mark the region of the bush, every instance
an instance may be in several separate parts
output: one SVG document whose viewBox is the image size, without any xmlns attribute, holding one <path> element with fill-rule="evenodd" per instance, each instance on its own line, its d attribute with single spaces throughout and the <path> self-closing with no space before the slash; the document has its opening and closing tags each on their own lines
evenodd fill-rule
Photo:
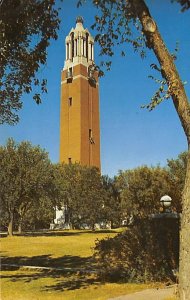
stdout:
<svg viewBox="0 0 190 300">
<path fill-rule="evenodd" d="M 135 282 L 160 281 L 173 280 L 175 279 L 173 271 L 178 268 L 179 258 L 179 221 L 176 219 L 150 219 L 152 220 L 145 219 L 137 222 L 134 226 L 113 238 L 109 238 L 99 241 L 97 240 L 95 248 L 95 256 L 100 272 L 99 271 L 100 276 L 103 280 L 120 281 Z"/>
</svg>

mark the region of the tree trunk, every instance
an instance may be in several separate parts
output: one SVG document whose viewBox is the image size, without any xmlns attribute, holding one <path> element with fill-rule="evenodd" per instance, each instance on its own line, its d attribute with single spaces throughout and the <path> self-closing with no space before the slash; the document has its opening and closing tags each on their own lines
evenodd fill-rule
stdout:
<svg viewBox="0 0 190 300">
<path fill-rule="evenodd" d="M 22 220 L 20 220 L 18 226 L 18 233 L 21 234 L 22 232 Z"/>
<path fill-rule="evenodd" d="M 111 229 L 113 229 L 113 220 L 109 221 L 111 222 Z M 121 222 L 120 223 L 121 225 Z"/>
<path fill-rule="evenodd" d="M 8 227 L 8 236 L 13 236 L 13 223 L 14 215 L 12 211 L 10 214 L 10 217 Z"/>
<path fill-rule="evenodd" d="M 185 300 L 189 299 L 190 291 L 190 148 L 188 152 L 187 170 L 184 189 L 183 192 L 183 197 L 182 206 L 183 212 L 181 222 L 180 243 L 180 259 L 179 280 L 179 290 L 180 298 L 181 300 Z"/>
<path fill-rule="evenodd" d="M 136 15 L 139 19 L 142 25 L 142 29 L 145 36 L 148 47 L 153 50 L 160 64 L 162 77 L 166 80 L 172 100 L 187 138 L 188 146 L 188 163 L 185 183 L 182 200 L 182 216 L 180 238 L 180 259 L 179 282 L 179 292 L 181 300 L 185 300 L 189 299 L 190 291 L 190 282 L 189 278 L 190 270 L 190 105 L 182 82 L 175 66 L 173 58 L 167 49 L 161 36 L 158 30 L 157 24 L 155 22 L 152 18 L 144 0 L 131 0 L 131 5 Z"/>
<path fill-rule="evenodd" d="M 22 203 L 19 208 L 18 211 L 19 216 L 18 225 L 18 233 L 21 234 L 22 232 L 22 228 L 24 216 L 26 212 L 29 208 L 30 206 L 28 205 L 27 207 L 28 202 L 26 205 L 26 203 Z"/>
<path fill-rule="evenodd" d="M 95 232 L 96 228 L 95 227 L 95 223 L 92 223 L 91 227 L 93 232 Z"/>
</svg>

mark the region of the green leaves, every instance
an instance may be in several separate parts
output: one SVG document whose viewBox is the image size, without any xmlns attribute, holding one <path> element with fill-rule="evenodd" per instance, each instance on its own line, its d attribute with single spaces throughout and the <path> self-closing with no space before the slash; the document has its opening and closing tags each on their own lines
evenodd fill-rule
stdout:
<svg viewBox="0 0 190 300">
<path fill-rule="evenodd" d="M 58 164 L 56 167 L 55 183 L 57 187 L 58 193 L 58 200 L 57 204 L 60 208 L 63 205 L 67 205 L 70 211 L 70 221 L 74 226 L 78 226 L 85 223 L 93 228 L 94 224 L 101 220 L 102 206 L 104 201 L 105 193 L 102 183 L 101 176 L 98 170 L 94 167 L 90 168 L 76 164 L 72 164 L 68 165 L 64 164 Z"/>
<path fill-rule="evenodd" d="M 176 159 L 168 159 L 167 162 L 167 170 L 169 173 L 171 180 L 171 189 L 170 194 L 172 198 L 172 202 L 178 212 L 181 212 L 182 208 L 182 192 L 184 187 L 185 181 L 186 172 L 187 168 L 187 164 L 188 156 L 187 152 L 181 152 Z"/>
<path fill-rule="evenodd" d="M 37 77 L 37 74 L 41 66 L 45 64 L 47 55 L 46 50 L 49 45 L 50 38 L 57 39 L 57 30 L 59 26 L 58 10 L 55 7 L 55 0 L 45 0 L 35 1 L 31 0 L 27 1 L 7 0 L 2 3 L 1 7 L 0 24 L 1 22 L 0 43 L 1 52 L 0 57 L 0 77 L 1 81 L 0 98 L 0 124 L 5 123 L 12 125 L 18 122 L 19 118 L 16 112 L 22 108 L 21 96 L 25 93 L 33 93 L 33 98 L 37 103 L 41 103 L 41 93 L 47 93 L 47 81 L 45 80 L 40 81 Z"/>
<path fill-rule="evenodd" d="M 171 175 L 166 168 L 142 166 L 143 167 L 136 168 L 132 170 L 121 171 L 116 179 L 116 183 L 120 190 L 120 195 L 123 208 L 127 216 L 131 215 L 135 218 L 143 218 L 148 216 L 152 213 L 158 212 L 160 208 L 160 199 L 165 193 L 170 195 L 173 189 L 172 179 Z M 180 206 L 180 198 L 174 202 L 173 208 L 175 207 L 176 210 L 178 210 Z M 178 186 L 179 190 L 182 191 L 182 187 Z"/>
<path fill-rule="evenodd" d="M 171 2 L 176 2 L 180 4 L 181 6 L 181 11 L 183 12 L 189 9 L 190 7 L 190 1 L 188 0 L 171 0 Z"/>
<path fill-rule="evenodd" d="M 120 171 L 119 175 L 113 179 L 105 176 L 101 176 L 98 170 L 94 167 L 89 168 L 78 164 L 60 164 L 52 165 L 48 158 L 48 154 L 37 146 L 33 146 L 28 142 L 24 142 L 17 144 L 13 139 L 9 139 L 5 147 L 0 147 L 0 183 L 1 221 L 8 226 L 11 214 L 14 215 L 16 223 L 21 222 L 30 227 L 33 225 L 42 226 L 52 221 L 53 215 L 53 207 L 67 205 L 70 213 L 70 221 L 75 227 L 85 223 L 93 228 L 95 223 L 111 221 L 112 225 L 120 226 L 122 220 L 130 217 L 130 216 L 143 218 L 154 212 L 159 212 L 159 200 L 164 194 L 168 194 L 172 197 L 174 210 L 181 212 L 181 194 L 185 179 L 185 172 L 187 165 L 187 153 L 183 153 L 175 160 L 168 160 L 168 164 L 167 168 L 143 166 L 132 170 Z"/>
<path fill-rule="evenodd" d="M 0 199 L 6 212 L 9 214 L 13 214 L 17 213 L 21 218 L 21 215 L 23 219 L 23 214 L 26 213 L 32 204 L 37 203 L 42 195 L 46 195 L 47 190 L 43 189 L 49 185 L 51 165 L 46 152 L 42 150 L 38 147 L 34 147 L 28 142 L 23 142 L 20 144 L 15 143 L 13 139 L 9 139 L 5 147 L 0 147 L 0 167 L 1 171 L 0 176 L 0 184 L 1 188 L 0 193 Z"/>
<path fill-rule="evenodd" d="M 179 262 L 179 220 L 166 220 L 160 219 L 155 220 L 145 219 L 138 222 L 123 232 L 112 238 L 107 238 L 96 242 L 94 257 L 95 256 L 99 271 L 100 277 L 104 280 L 123 282 L 157 282 L 162 281 L 169 282 L 176 279 L 173 273 L 173 269 L 177 269 Z"/>
<path fill-rule="evenodd" d="M 144 47 L 145 49 L 145 38 L 141 31 L 142 27 L 136 16 L 133 6 L 130 1 L 121 0 L 117 1 L 110 0 L 108 1 L 99 0 L 97 1 L 93 1 L 93 3 L 98 10 L 98 14 L 94 16 L 95 21 L 91 28 L 96 30 L 98 32 L 95 37 L 95 41 L 97 41 L 101 48 L 100 55 L 102 56 L 113 57 L 115 50 L 115 46 L 128 43 L 133 47 L 134 51 L 139 51 L 142 58 L 144 58 L 145 54 Z M 110 70 L 110 65 L 106 65 L 110 63 L 105 57 L 102 65 L 108 70 Z M 85 1 L 78 1 L 78 5 L 82 5 Z M 121 51 L 121 55 L 125 56 L 124 51 Z"/>
<path fill-rule="evenodd" d="M 164 100 L 168 100 L 171 96 L 169 88 L 167 86 L 167 81 L 163 79 L 158 79 L 151 75 L 147 76 L 158 84 L 161 85 L 152 97 L 150 103 L 149 103 L 146 105 L 142 105 L 141 108 L 146 108 L 150 111 L 151 111 Z M 161 72 L 161 69 L 155 64 L 151 64 L 151 68 L 152 68 L 160 72 Z"/>
</svg>

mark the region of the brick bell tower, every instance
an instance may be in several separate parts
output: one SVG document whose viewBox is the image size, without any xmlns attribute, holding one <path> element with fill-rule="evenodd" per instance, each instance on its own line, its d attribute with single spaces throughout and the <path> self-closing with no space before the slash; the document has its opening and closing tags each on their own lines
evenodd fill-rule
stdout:
<svg viewBox="0 0 190 300">
<path fill-rule="evenodd" d="M 66 38 L 65 44 L 66 48 L 66 57 L 64 67 L 61 76 L 61 100 L 60 123 L 60 161 L 66 163 L 73 163 L 77 162 L 86 166 L 96 166 L 100 169 L 100 142 L 99 109 L 99 91 L 98 74 L 94 67 L 94 40 L 89 31 L 83 27 L 83 17 L 78 17 L 76 21 L 76 25 L 75 29 L 72 28 L 69 34 Z"/>
</svg>

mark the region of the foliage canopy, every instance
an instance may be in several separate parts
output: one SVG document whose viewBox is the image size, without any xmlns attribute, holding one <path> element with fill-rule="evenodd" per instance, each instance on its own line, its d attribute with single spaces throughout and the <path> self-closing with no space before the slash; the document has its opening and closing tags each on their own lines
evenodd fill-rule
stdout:
<svg viewBox="0 0 190 300">
<path fill-rule="evenodd" d="M 46 62 L 47 54 L 46 50 L 50 43 L 50 39 L 57 39 L 57 30 L 59 26 L 58 10 L 54 9 L 55 1 L 53 0 L 30 0 L 26 1 L 22 0 L 2 0 L 0 7 L 0 46 L 1 50 L 0 57 L 0 77 L 1 81 L 0 88 L 0 124 L 4 123 L 15 124 L 19 120 L 17 112 L 22 106 L 21 96 L 25 93 L 29 93 L 33 92 L 33 99 L 39 104 L 41 101 L 41 93 L 47 92 L 46 79 L 39 78 L 41 77 L 36 74 Z"/>
<path fill-rule="evenodd" d="M 0 194 L 0 199 L 7 217 L 9 234 L 12 235 L 14 221 L 14 217 L 18 214 L 20 222 L 26 213 L 34 203 L 38 202 L 41 196 L 48 192 L 48 187 L 50 176 L 50 162 L 47 153 L 38 147 L 34 147 L 28 142 L 22 142 L 21 144 L 17 144 L 11 139 L 9 139 L 5 147 L 0 147 L 0 167 L 1 171 L 0 176 L 0 183 L 1 187 Z"/>
</svg>

